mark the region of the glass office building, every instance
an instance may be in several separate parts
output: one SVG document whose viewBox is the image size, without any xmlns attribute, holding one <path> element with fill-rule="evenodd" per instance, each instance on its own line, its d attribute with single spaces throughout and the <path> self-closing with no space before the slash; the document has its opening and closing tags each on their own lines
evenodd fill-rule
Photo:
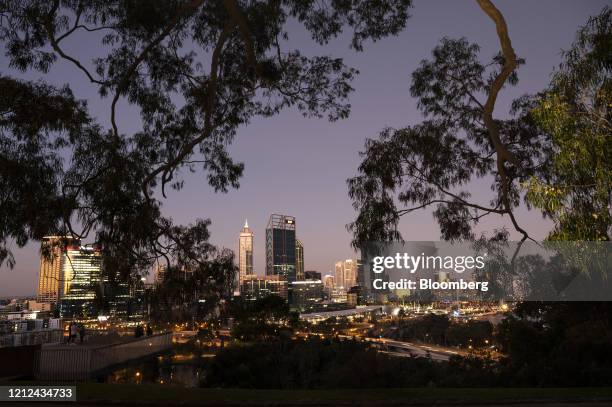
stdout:
<svg viewBox="0 0 612 407">
<path fill-rule="evenodd" d="M 64 255 L 65 259 L 62 265 L 64 279 L 61 299 L 60 304 L 60 315 L 63 317 L 93 317 L 97 316 L 96 298 L 96 291 L 102 290 L 101 271 L 101 253 L 99 249 L 91 246 L 78 246 L 74 245 L 67 247 Z"/>
<path fill-rule="evenodd" d="M 46 236 L 42 239 L 41 248 L 41 253 L 37 294 L 37 302 L 54 305 L 58 304 L 64 293 L 64 285 L 65 279 L 64 272 L 66 268 L 66 250 L 67 246 L 80 246 L 80 240 L 67 236 Z"/>
<path fill-rule="evenodd" d="M 292 282 L 296 280 L 296 227 L 295 218 L 291 216 L 274 214 L 270 216 L 266 231 L 266 276 L 276 275 L 284 277 L 288 282 Z"/>
</svg>

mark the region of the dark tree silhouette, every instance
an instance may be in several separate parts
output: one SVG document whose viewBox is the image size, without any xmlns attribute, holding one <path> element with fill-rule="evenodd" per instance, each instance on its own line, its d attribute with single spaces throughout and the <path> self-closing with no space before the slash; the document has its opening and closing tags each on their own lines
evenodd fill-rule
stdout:
<svg viewBox="0 0 612 407">
<path fill-rule="evenodd" d="M 349 194 L 359 212 L 357 219 L 348 226 L 354 233 L 353 245 L 358 246 L 367 241 L 389 241 L 402 239 L 396 227 L 402 215 L 432 206 L 444 240 L 474 239 L 473 228 L 482 217 L 492 214 L 508 216 L 516 231 L 520 233 L 523 241 L 530 237 L 514 216 L 514 211 L 520 202 L 519 184 L 541 170 L 550 152 L 549 142 L 545 134 L 536 126 L 528 113 L 532 102 L 527 99 L 517 100 L 513 106 L 514 117 L 507 120 L 493 120 L 492 113 L 499 93 L 504 86 L 517 84 L 518 79 L 516 68 L 525 61 L 516 57 L 509 38 L 508 29 L 501 13 L 488 1 L 477 1 L 483 10 L 495 23 L 502 50 L 487 63 L 480 62 L 478 56 L 479 46 L 464 39 L 445 39 L 432 51 L 432 60 L 424 60 L 412 76 L 411 94 L 418 99 L 418 105 L 426 120 L 419 124 L 399 129 L 388 128 L 382 131 L 378 139 L 367 139 L 358 176 L 348 180 Z M 473 201 L 466 185 L 478 178 L 492 179 L 490 203 Z"/>
<path fill-rule="evenodd" d="M 208 244 L 209 248 L 205 253 L 198 254 L 197 258 L 203 258 L 207 261 L 200 262 L 192 260 L 193 256 L 178 258 L 176 264 L 165 271 L 163 280 L 152 290 L 150 302 L 150 315 L 154 320 L 169 322 L 203 320 L 216 312 L 221 299 L 231 298 L 235 273 L 234 258 L 233 253 L 227 249 L 219 250 Z M 200 243 L 189 245 L 195 247 L 207 246 Z"/>
<path fill-rule="evenodd" d="M 226 309 L 226 316 L 234 319 L 234 325 L 232 329 L 232 336 L 239 339 L 248 341 L 253 340 L 288 337 L 299 324 L 299 314 L 290 311 L 289 305 L 285 299 L 276 295 L 269 295 L 252 301 L 241 298 L 234 298 Z"/>
<path fill-rule="evenodd" d="M 167 187 L 182 188 L 181 172 L 202 169 L 212 189 L 222 192 L 237 186 L 245 165 L 233 161 L 226 150 L 239 128 L 258 116 L 269 117 L 290 106 L 310 117 L 346 118 L 351 110 L 347 100 L 356 71 L 333 56 L 306 57 L 298 50 L 285 50 L 286 24 L 291 17 L 302 24 L 317 44 L 324 44 L 347 28 L 352 30 L 351 47 L 360 51 L 365 41 L 376 40 L 398 33 L 406 23 L 411 0 L 356 0 L 326 3 L 311 1 L 167 0 L 138 1 L 60 0 L 1 0 L 0 5 L 0 39 L 11 70 L 38 72 L 41 79 L 33 83 L 2 74 L 0 78 L 0 263 L 15 264 L 7 242 L 14 241 L 20 246 L 48 235 L 66 235 L 93 240 L 102 247 L 104 271 L 112 280 L 125 280 L 131 275 L 144 273 L 158 260 L 170 267 L 190 263 L 190 267 L 203 269 L 215 250 L 208 243 L 208 220 L 198 220 L 186 227 L 175 226 L 160 210 Z M 71 66 L 76 74 L 83 75 L 109 105 L 108 126 L 94 118 L 86 101 L 76 100 L 68 85 L 60 89 L 45 83 L 44 77 L 59 60 Z M 127 102 L 139 110 L 142 127 L 131 135 L 122 129 L 120 102 Z M 90 60 L 83 60 L 69 49 L 68 38 L 86 40 L 96 55 Z"/>
</svg>

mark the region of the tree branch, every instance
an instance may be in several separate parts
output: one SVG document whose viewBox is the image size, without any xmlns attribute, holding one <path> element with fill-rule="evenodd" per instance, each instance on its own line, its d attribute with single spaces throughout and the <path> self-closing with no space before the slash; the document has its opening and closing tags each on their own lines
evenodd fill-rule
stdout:
<svg viewBox="0 0 612 407">
<path fill-rule="evenodd" d="M 46 20 L 43 22 L 52 48 L 56 52 L 63 58 L 71 62 L 88 77 L 89 80 L 93 83 L 101 85 L 106 85 L 109 83 L 94 78 L 92 74 L 76 59 L 65 53 L 58 43 L 76 30 L 79 19 L 80 13 L 77 14 L 75 25 L 73 28 L 56 39 L 53 26 L 54 18 L 53 18 L 59 6 L 59 0 L 55 0 Z"/>
<path fill-rule="evenodd" d="M 211 61 L 210 76 L 207 88 L 207 100 L 205 108 L 206 115 L 204 128 L 202 134 L 183 146 L 177 155 L 171 160 L 152 171 L 143 181 L 142 186 L 145 197 L 149 198 L 148 185 L 155 177 L 161 173 L 163 178 L 167 178 L 167 174 L 188 155 L 191 153 L 194 147 L 208 137 L 212 131 L 212 123 L 211 119 L 214 108 L 216 97 L 218 72 L 221 54 L 224 46 L 234 26 L 230 19 L 220 34 L 214 49 Z M 162 194 L 165 198 L 165 193 L 162 189 Z"/>
<path fill-rule="evenodd" d="M 497 98 L 499 92 L 510 75 L 517 66 L 517 60 L 508 33 L 508 29 L 504 18 L 501 13 L 490 0 L 477 0 L 480 7 L 495 23 L 497 32 L 500 42 L 504 59 L 504 65 L 501 71 L 494 80 L 489 92 L 483 111 L 484 121 L 495 149 L 498 151 L 498 156 L 500 160 L 518 164 L 516 160 L 501 141 L 499 134 L 499 130 L 492 116 Z"/>
<path fill-rule="evenodd" d="M 507 212 L 503 209 L 499 209 L 498 207 L 493 208 L 487 207 L 473 203 L 471 203 L 462 198 L 458 195 L 451 192 L 442 187 L 439 183 L 429 179 L 424 175 L 422 170 L 408 161 L 406 159 L 405 163 L 420 175 L 416 176 L 412 174 L 407 175 L 412 176 L 424 182 L 433 184 L 440 192 L 453 198 L 458 201 L 462 204 L 470 207 L 484 211 L 495 213 L 502 215 Z M 440 201 L 443 202 L 450 203 L 453 201 Z M 434 203 L 438 200 L 430 202 L 430 203 Z M 419 209 L 419 207 L 414 209 Z"/>
<path fill-rule="evenodd" d="M 246 49 L 247 63 L 254 69 L 257 76 L 261 76 L 261 70 L 256 58 L 252 36 L 246 19 L 240 10 L 235 0 L 224 0 L 225 7 L 230 15 L 232 20 L 237 24 Z"/>
<path fill-rule="evenodd" d="M 127 70 L 125 74 L 117 86 L 116 91 L 111 106 L 111 122 L 115 136 L 118 137 L 118 128 L 116 122 L 116 105 L 121 93 L 128 87 L 130 78 L 136 71 L 141 62 L 144 60 L 148 52 L 164 40 L 176 26 L 184 15 L 195 10 L 203 4 L 203 0 L 193 0 L 189 3 L 184 5 L 179 9 L 166 28 L 151 42 L 144 48 Z"/>
<path fill-rule="evenodd" d="M 510 185 L 505 166 L 506 161 L 518 166 L 518 161 L 502 142 L 499 135 L 499 130 L 493 118 L 493 112 L 497 98 L 499 92 L 508 78 L 517 66 L 517 59 L 510 40 L 508 32 L 508 28 L 504 18 L 501 13 L 490 0 L 476 0 L 480 7 L 491 19 L 495 23 L 497 34 L 499 38 L 504 59 L 504 66 L 491 85 L 487 99 L 483 111 L 483 119 L 497 156 L 497 170 L 500 177 L 500 199 L 516 231 L 523 235 L 523 241 L 527 239 L 528 235 L 526 231 L 520 227 L 513 213 L 510 201 L 509 194 Z"/>
</svg>

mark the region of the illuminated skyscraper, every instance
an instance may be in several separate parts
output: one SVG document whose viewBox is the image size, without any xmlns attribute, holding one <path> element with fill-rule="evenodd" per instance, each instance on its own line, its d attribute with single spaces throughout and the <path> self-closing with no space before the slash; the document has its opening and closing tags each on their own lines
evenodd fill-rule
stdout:
<svg viewBox="0 0 612 407">
<path fill-rule="evenodd" d="M 62 293 L 60 300 L 60 315 L 64 317 L 85 316 L 89 317 L 96 316 L 96 308 L 95 304 L 96 294 L 96 290 L 102 291 L 101 270 L 101 250 L 91 246 L 70 245 L 66 247 L 63 265 L 63 273 L 64 277 Z"/>
<path fill-rule="evenodd" d="M 302 242 L 298 239 L 296 239 L 296 280 L 300 281 L 305 279 L 304 262 L 304 248 Z"/>
<path fill-rule="evenodd" d="M 335 284 L 336 288 L 340 288 L 347 291 L 353 286 L 357 285 L 357 261 L 350 259 L 345 259 L 347 260 L 336 262 L 335 265 Z"/>
<path fill-rule="evenodd" d="M 80 241 L 66 236 L 45 236 L 41 243 L 41 253 L 39 273 L 39 278 L 37 294 L 37 301 L 43 303 L 58 304 L 64 292 L 64 287 L 65 277 L 64 275 L 66 258 L 65 254 L 67 245 L 80 245 Z"/>
<path fill-rule="evenodd" d="M 295 218 L 291 216 L 271 214 L 266 230 L 266 275 L 276 275 L 283 276 L 288 282 L 292 282 L 296 280 L 296 229 Z"/>
<path fill-rule="evenodd" d="M 238 252 L 239 268 L 239 287 L 241 287 L 246 277 L 254 274 L 253 265 L 253 243 L 254 233 L 249 229 L 248 222 L 246 220 L 239 237 L 239 248 Z"/>
<path fill-rule="evenodd" d="M 335 263 L 335 264 L 334 276 L 335 288 L 344 288 L 344 265 L 342 261 L 339 261 Z"/>
</svg>

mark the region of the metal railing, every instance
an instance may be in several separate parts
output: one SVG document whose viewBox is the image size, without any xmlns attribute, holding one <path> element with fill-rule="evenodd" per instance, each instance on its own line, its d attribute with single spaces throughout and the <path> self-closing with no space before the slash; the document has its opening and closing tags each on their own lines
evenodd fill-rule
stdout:
<svg viewBox="0 0 612 407">
<path fill-rule="evenodd" d="M 58 329 L 46 330 L 22 331 L 10 333 L 0 336 L 0 347 L 7 347 L 26 346 L 62 342 L 63 338 L 63 331 Z"/>
</svg>

